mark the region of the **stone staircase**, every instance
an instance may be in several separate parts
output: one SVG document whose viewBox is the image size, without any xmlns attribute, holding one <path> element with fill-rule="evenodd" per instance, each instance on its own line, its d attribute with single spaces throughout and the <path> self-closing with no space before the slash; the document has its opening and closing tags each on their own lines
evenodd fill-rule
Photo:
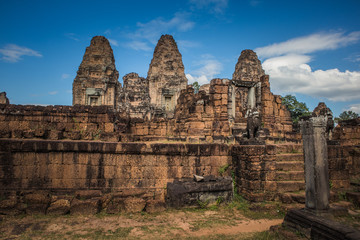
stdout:
<svg viewBox="0 0 360 240">
<path fill-rule="evenodd" d="M 303 191 L 305 190 L 304 167 L 304 162 L 303 149 L 301 144 L 277 144 L 276 163 L 276 172 L 277 192 L 282 200 L 284 195 L 291 197 L 293 194 L 297 198 L 303 198 L 300 196 L 305 196 Z"/>
</svg>

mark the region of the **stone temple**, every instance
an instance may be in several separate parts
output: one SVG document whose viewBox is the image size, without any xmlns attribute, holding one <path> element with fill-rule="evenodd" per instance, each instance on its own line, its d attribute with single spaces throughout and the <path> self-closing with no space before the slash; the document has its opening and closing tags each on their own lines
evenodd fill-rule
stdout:
<svg viewBox="0 0 360 240">
<path fill-rule="evenodd" d="M 271 93 L 269 77 L 265 73 L 255 52 L 251 50 L 242 51 L 235 66 L 232 78 L 215 78 L 195 92 L 193 86 L 188 84 L 181 55 L 172 36 L 163 34 L 156 45 L 146 78 L 134 72 L 125 75 L 121 85 L 111 45 L 105 37 L 95 36 L 87 47 L 73 83 L 73 106 L 39 106 L 10 104 L 4 92 L 0 96 L 0 214 L 43 213 L 96 213 L 103 210 L 109 213 L 116 213 L 129 210 L 129 206 L 137 206 L 136 210 L 152 212 L 171 206 L 198 204 L 199 200 L 231 199 L 234 179 L 238 193 L 251 202 L 280 200 L 284 203 L 305 202 L 304 156 L 302 142 L 307 138 L 313 142 L 317 141 L 312 132 L 300 134 L 299 128 L 294 128 L 290 113 L 279 96 Z M 331 110 L 321 103 L 312 119 L 327 119 L 326 136 L 321 137 L 323 156 L 328 156 L 328 175 L 332 185 L 331 191 L 338 192 L 349 190 L 351 178 L 360 178 L 360 119 L 341 122 L 332 130 Z M 199 182 L 191 181 L 195 174 Z M 319 131 L 314 124 L 314 133 Z"/>
<path fill-rule="evenodd" d="M 115 62 L 113 52 L 107 39 L 101 36 L 97 36 L 92 39 L 89 47 L 87 48 L 73 84 L 73 105 L 106 105 L 115 107 L 117 109 L 125 109 L 131 116 L 140 118 L 153 116 L 155 114 L 162 116 L 173 117 L 175 108 L 181 90 L 187 88 L 187 78 L 185 77 L 184 68 L 182 61 L 182 57 L 172 36 L 168 35 L 162 35 L 155 49 L 153 58 L 150 64 L 147 78 L 140 77 L 135 73 L 131 73 L 123 77 L 123 88 L 118 81 L 118 73 L 115 66 Z"/>
<path fill-rule="evenodd" d="M 156 45 L 146 78 L 141 77 L 136 73 L 130 73 L 123 77 L 123 87 L 119 82 L 113 53 L 108 40 L 101 36 L 97 36 L 92 39 L 90 45 L 86 50 L 73 84 L 73 105 L 87 105 L 96 106 L 105 105 L 114 107 L 117 111 L 125 113 L 131 118 L 150 119 L 158 118 L 168 119 L 166 125 L 172 124 L 171 119 L 177 118 L 177 123 L 186 122 L 189 117 L 202 107 L 204 111 L 197 112 L 199 120 L 190 124 L 194 127 L 182 126 L 182 131 L 187 130 L 186 135 L 202 135 L 208 139 L 213 138 L 212 133 L 208 136 L 201 129 L 214 132 L 213 130 L 220 131 L 218 135 L 223 135 L 241 138 L 245 134 L 253 136 L 278 134 L 284 137 L 286 132 L 291 134 L 292 126 L 289 113 L 281 103 L 280 97 L 271 94 L 268 79 L 255 52 L 251 50 L 244 50 L 241 54 L 235 67 L 232 79 L 219 79 L 201 87 L 201 93 L 196 96 L 192 94 L 192 90 L 188 91 L 188 83 L 185 73 L 181 55 L 175 41 L 171 35 L 163 35 Z M 270 130 L 265 132 L 256 125 L 261 115 L 264 128 Z M 254 117 L 254 124 L 251 135 L 247 128 L 248 122 Z M 196 105 L 196 109 L 186 109 L 181 105 Z M 220 122 L 214 125 L 215 118 Z M 178 105 L 179 101 L 183 104 Z"/>
</svg>

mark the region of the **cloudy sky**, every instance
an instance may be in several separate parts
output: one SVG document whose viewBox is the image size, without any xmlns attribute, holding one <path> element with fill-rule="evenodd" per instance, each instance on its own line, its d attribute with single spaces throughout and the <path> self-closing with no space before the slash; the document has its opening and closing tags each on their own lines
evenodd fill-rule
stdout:
<svg viewBox="0 0 360 240">
<path fill-rule="evenodd" d="M 197 81 L 201 84 L 208 83 L 213 77 L 231 78 L 238 58 L 243 49 L 252 49 L 256 51 L 270 80 L 272 91 L 281 95 L 290 94 L 307 103 L 311 111 L 320 100 L 326 102 L 336 116 L 346 109 L 360 113 L 360 1 L 356 0 L 299 1 L 241 0 L 218 0 L 138 1 L 134 0 L 110 1 L 74 1 L 62 0 L 42 1 L 38 0 L 28 1 L 0 1 L 0 91 L 6 91 L 12 104 L 37 104 L 72 105 L 72 83 L 82 59 L 85 50 L 93 36 L 102 35 L 108 38 L 114 51 L 117 68 L 121 77 L 130 72 L 136 72 L 145 78 L 155 45 L 162 34 L 172 34 L 179 46 L 189 83 Z"/>
</svg>

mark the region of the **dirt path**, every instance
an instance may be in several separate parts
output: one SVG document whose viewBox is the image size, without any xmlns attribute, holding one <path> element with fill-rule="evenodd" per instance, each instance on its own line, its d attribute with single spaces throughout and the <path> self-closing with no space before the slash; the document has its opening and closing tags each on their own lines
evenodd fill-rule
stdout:
<svg viewBox="0 0 360 240">
<path fill-rule="evenodd" d="M 148 214 L 144 213 L 132 214 L 111 215 L 99 214 L 95 216 L 59 216 L 55 217 L 47 216 L 28 216 L 4 217 L 0 223 L 0 238 L 4 239 L 106 239 L 195 239 L 216 239 L 218 235 L 223 239 L 243 239 L 242 237 L 251 237 L 253 233 L 267 231 L 271 226 L 280 224 L 283 219 L 264 219 L 252 220 L 245 217 L 237 210 L 224 208 L 215 210 L 172 210 L 157 214 Z"/>
</svg>

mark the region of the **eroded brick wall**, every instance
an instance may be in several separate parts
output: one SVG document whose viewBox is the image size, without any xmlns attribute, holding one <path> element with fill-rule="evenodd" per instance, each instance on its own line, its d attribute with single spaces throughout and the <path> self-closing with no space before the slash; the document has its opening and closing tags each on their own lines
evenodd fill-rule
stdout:
<svg viewBox="0 0 360 240">
<path fill-rule="evenodd" d="M 276 163 L 275 159 L 276 149 L 276 145 L 252 145 L 248 146 L 234 145 L 232 148 L 232 156 L 233 166 L 235 173 L 238 192 L 250 201 L 256 201 L 273 200 L 277 197 L 276 174 Z"/>
<path fill-rule="evenodd" d="M 163 200 L 166 190 L 167 183 L 179 178 L 192 178 L 193 174 L 218 176 L 220 167 L 231 163 L 230 146 L 220 144 L 155 144 L 133 143 L 106 143 L 100 142 L 66 141 L 22 140 L 10 140 L 0 139 L 1 164 L 0 169 L 0 189 L 8 191 L 29 190 L 73 191 L 86 189 L 91 190 L 100 190 L 104 192 L 115 192 L 130 189 L 140 189 L 157 199 Z"/>
<path fill-rule="evenodd" d="M 80 140 L 78 139 L 91 140 L 95 140 L 118 141 L 123 133 L 128 132 L 128 121 L 125 115 L 114 111 L 112 107 L 102 106 L 82 106 L 78 105 L 74 106 L 45 106 L 0 104 L 0 138 L 29 138 L 50 139 L 54 140 L 63 139 Z"/>
<path fill-rule="evenodd" d="M 262 126 L 266 131 L 267 137 L 276 141 L 286 141 L 290 140 L 295 141 L 301 141 L 301 133 L 293 131 L 291 116 L 285 105 L 282 104 L 281 96 L 273 94 L 270 90 L 269 75 L 265 75 L 261 77 L 261 115 L 263 126 Z"/>
</svg>

